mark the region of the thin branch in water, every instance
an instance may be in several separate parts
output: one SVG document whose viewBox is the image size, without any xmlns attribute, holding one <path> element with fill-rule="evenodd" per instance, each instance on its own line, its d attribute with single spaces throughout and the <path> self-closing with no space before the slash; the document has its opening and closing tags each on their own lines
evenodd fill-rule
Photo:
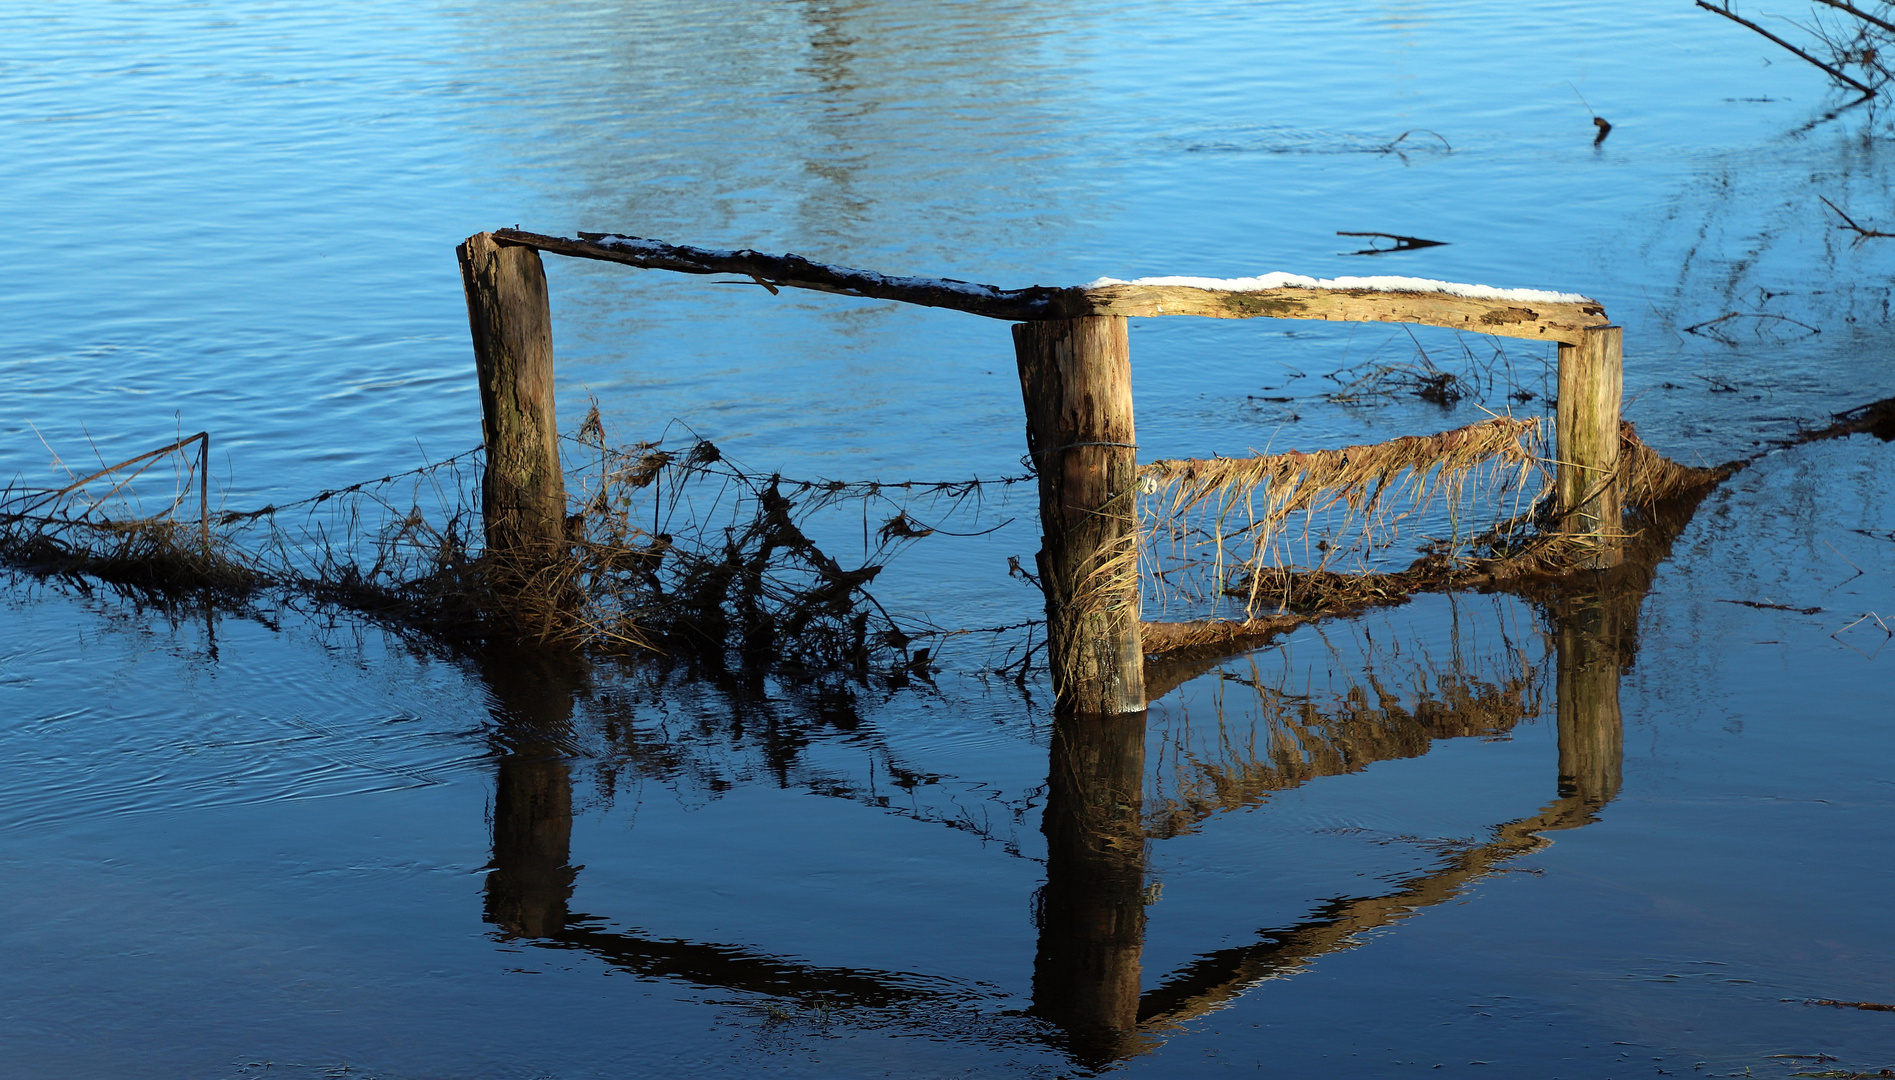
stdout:
<svg viewBox="0 0 1895 1080">
<path fill-rule="evenodd" d="M 1895 24 L 1857 8 L 1843 0 L 1815 0 L 1815 2 L 1843 11 L 1865 22 L 1891 33 L 1895 33 Z"/>
<path fill-rule="evenodd" d="M 1435 241 L 1416 237 L 1372 231 L 1339 231 L 1335 234 L 1339 236 L 1380 238 L 1394 240 L 1395 246 L 1388 248 L 1370 247 L 1366 249 L 1345 254 L 1354 255 L 1375 255 L 1398 251 L 1414 250 L 1436 246 L 1447 246 L 1448 242 Z"/>
<path fill-rule="evenodd" d="M 1774 313 L 1742 312 L 1733 311 L 1709 320 L 1684 328 L 1684 332 L 1696 334 L 1700 330 L 1715 326 L 1735 318 L 1747 318 L 1778 321 L 1790 323 L 1814 333 L 1821 333 L 1820 329 L 1790 317 Z"/>
<path fill-rule="evenodd" d="M 1836 228 L 1856 232 L 1858 237 L 1851 243 L 1858 244 L 1869 238 L 1895 238 L 1895 234 L 1862 226 L 1849 215 L 1824 196 L 1818 195 L 1819 199 L 1842 219 L 1844 223 Z"/>
<path fill-rule="evenodd" d="M 1864 614 L 1831 635 L 1832 638 L 1836 638 L 1850 629 L 1866 620 L 1873 619 L 1877 626 L 1883 630 L 1886 636 L 1895 637 L 1895 630 L 1891 630 L 1887 624 L 1881 618 L 1878 613 L 1872 611 Z"/>
</svg>

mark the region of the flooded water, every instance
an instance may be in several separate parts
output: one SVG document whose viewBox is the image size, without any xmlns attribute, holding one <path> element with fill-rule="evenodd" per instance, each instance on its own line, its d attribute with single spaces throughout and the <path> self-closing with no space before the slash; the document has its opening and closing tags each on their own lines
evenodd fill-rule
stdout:
<svg viewBox="0 0 1895 1080">
<path fill-rule="evenodd" d="M 1142 717 L 1077 726 L 1052 721 L 1044 678 L 994 677 L 986 644 L 953 644 L 927 679 L 842 688 L 440 649 L 324 609 L 232 614 L 170 609 L 18 577 L 0 591 L 0 1059 L 18 1077 L 416 1077 L 1281 1075 L 1768 1076 L 1895 1067 L 1895 1014 L 1809 1002 L 1895 1002 L 1895 707 L 1894 447 L 1861 435 L 1774 451 L 1707 497 L 1683 531 L 1622 574 L 1565 597 L 1439 596 L 1294 632 L 1256 653 L 1166 673 L 1170 690 Z M 1895 390 L 1888 302 L 1895 241 L 1852 243 L 1820 198 L 1885 228 L 1895 143 L 1873 110 L 1831 111 L 1820 75 L 1690 4 L 1212 2 L 1071 5 L 547 0 L 530 4 L 72 0 L 40 13 L 0 12 L 0 182 L 20 254 L 0 296 L 0 473 L 36 484 L 208 429 L 223 504 L 240 509 L 402 470 L 478 443 L 478 408 L 453 244 L 483 228 L 610 231 L 1014 286 L 1157 274 L 1396 274 L 1587 293 L 1625 327 L 1627 415 L 1652 445 L 1685 462 L 1724 462 Z M 1003 323 L 814 293 L 795 295 L 549 257 L 563 416 L 597 402 L 613 437 L 632 441 L 680 420 L 753 468 L 856 480 L 1018 474 L 1023 420 Z M 1132 349 L 1142 458 L 1331 447 L 1545 408 L 1547 348 L 1381 326 L 1183 319 L 1135 322 Z M 932 537 L 876 582 L 895 618 L 966 628 L 1032 619 L 1039 597 L 1005 570 L 1036 547 L 1030 495 L 1001 495 L 983 509 L 983 538 Z M 1378 366 L 1413 371 L 1423 359 L 1483 390 L 1444 407 L 1405 393 L 1335 398 Z M 1419 235 L 1446 246 L 1366 257 L 1339 230 Z"/>
</svg>

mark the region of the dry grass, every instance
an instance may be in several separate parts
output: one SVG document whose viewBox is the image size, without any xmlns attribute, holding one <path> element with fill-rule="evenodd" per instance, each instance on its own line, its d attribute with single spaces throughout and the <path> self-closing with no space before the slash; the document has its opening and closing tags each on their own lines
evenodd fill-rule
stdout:
<svg viewBox="0 0 1895 1080">
<path fill-rule="evenodd" d="M 75 579 L 88 578 L 157 595 L 207 593 L 226 598 L 241 598 L 260 585 L 260 574 L 250 560 L 239 557 L 212 535 L 208 499 L 208 433 L 198 433 L 145 453 L 80 476 L 68 470 L 69 483 L 57 488 L 35 489 L 12 485 L 0 490 L 0 559 L 37 573 Z M 142 506 L 153 488 L 163 492 L 162 509 L 147 513 Z M 195 521 L 184 515 L 194 508 Z"/>
<path fill-rule="evenodd" d="M 140 513 L 136 488 L 117 466 L 66 487 L 0 491 L 0 562 L 74 586 L 103 581 L 161 603 L 188 596 L 239 605 L 257 600 L 293 605 L 307 601 L 348 607 L 403 629 L 457 642 L 523 641 L 597 653 L 654 654 L 714 664 L 762 665 L 781 671 L 864 676 L 875 663 L 908 664 L 907 645 L 923 632 L 898 628 L 866 590 L 888 560 L 964 508 L 978 515 L 984 489 L 1031 478 L 897 484 L 802 481 L 748 472 L 688 432 L 674 447 L 657 442 L 611 447 L 595 410 L 568 449 L 570 506 L 565 542 L 499 555 L 481 549 L 477 452 L 289 503 L 238 513 L 208 509 L 200 462 L 186 460 L 182 443 L 133 459 L 142 464 L 172 456 L 175 476 L 196 480 L 195 499 L 169 498 L 156 513 Z M 859 557 L 846 562 L 819 547 L 805 528 L 812 515 L 844 506 L 863 515 L 865 542 Z"/>
<path fill-rule="evenodd" d="M 35 573 L 76 579 L 88 578 L 161 596 L 207 593 L 232 600 L 244 598 L 264 583 L 252 566 L 220 545 L 203 543 L 197 524 L 164 519 L 78 520 L 54 517 L 35 518 L 0 514 L 0 559 Z"/>
<path fill-rule="evenodd" d="M 1433 543 L 1404 570 L 1346 573 L 1322 567 L 1308 568 L 1267 560 L 1254 543 L 1241 559 L 1224 559 L 1215 547 L 1223 533 L 1200 532 L 1212 554 L 1197 561 L 1217 574 L 1225 592 L 1244 602 L 1243 618 L 1144 623 L 1143 638 L 1147 656 L 1221 655 L 1302 624 L 1338 614 L 1401 603 L 1416 593 L 1456 589 L 1527 588 L 1570 574 L 1589 546 L 1555 531 L 1558 514 L 1544 486 L 1529 499 L 1519 498 L 1532 470 L 1548 476 L 1551 466 L 1538 457 L 1537 431 L 1515 440 L 1508 432 L 1513 422 L 1492 422 L 1439 435 L 1331 452 L 1313 468 L 1296 471 L 1297 461 L 1318 455 L 1287 455 L 1181 465 L 1209 465 L 1200 501 L 1221 514 L 1234 502 L 1260 500 L 1274 511 L 1268 492 L 1272 480 L 1291 497 L 1289 512 L 1257 516 L 1260 530 L 1272 527 L 1280 534 L 1293 513 L 1340 500 L 1351 528 L 1370 531 L 1395 514 L 1379 514 L 1384 497 L 1403 496 L 1402 514 L 1412 514 L 1430 498 L 1461 498 L 1452 476 L 1458 472 L 1464 484 L 1492 460 L 1502 465 L 1501 490 L 1527 509 L 1467 538 Z M 1629 423 L 1623 425 L 1618 485 L 1628 513 L 1626 543 L 1632 555 L 1658 544 L 1663 550 L 1684 522 L 1659 510 L 1700 497 L 1743 463 L 1705 469 L 1681 465 L 1647 447 Z M 1196 507 L 1174 493 L 1148 520 L 1173 520 Z M 1443 440 L 1445 452 L 1431 475 L 1425 451 L 1434 440 Z M 1483 439 L 1479 429 L 1492 426 L 1500 436 Z M 1339 490 L 1326 490 L 1324 480 L 1336 483 Z M 1530 462 L 1515 453 L 1534 453 Z"/>
<path fill-rule="evenodd" d="M 1141 469 L 1145 497 L 1141 507 L 1148 552 L 1148 574 L 1162 592 L 1197 598 L 1232 592 L 1234 583 L 1247 582 L 1240 594 L 1246 615 L 1253 617 L 1266 605 L 1286 609 L 1281 594 L 1273 600 L 1271 587 L 1288 567 L 1328 574 L 1330 565 L 1353 554 L 1360 564 L 1371 552 L 1401 541 L 1403 528 L 1438 502 L 1447 505 L 1455 520 L 1474 494 L 1520 515 L 1541 499 L 1548 475 L 1543 458 L 1543 420 L 1501 417 L 1431 436 L 1404 437 L 1378 444 L 1304 453 L 1294 452 L 1229 459 L 1157 461 Z"/>
<path fill-rule="evenodd" d="M 460 641 L 529 640 L 566 649 L 675 656 L 712 663 L 862 675 L 879 663 L 909 664 L 917 630 L 898 627 L 868 590 L 889 560 L 964 509 L 978 517 L 985 490 L 1034 478 L 890 483 L 798 480 L 744 470 L 692 433 L 613 447 L 595 409 L 569 443 L 567 537 L 541 551 L 488 554 L 478 539 L 478 451 L 286 504 L 240 513 L 215 509 L 205 474 L 209 436 L 192 436 L 54 488 L 0 490 L 0 562 L 64 582 L 98 581 L 162 601 L 190 596 L 229 603 L 314 601 L 351 607 L 408 630 Z M 1526 588 L 1571 571 L 1578 545 L 1554 531 L 1544 420 L 1501 417 L 1452 431 L 1336 450 L 1150 463 L 1140 468 L 1136 535 L 1103 544 L 1067 587 L 1104 630 L 1127 618 L 1145 582 L 1161 599 L 1236 600 L 1242 617 L 1143 625 L 1147 655 L 1217 654 L 1323 616 L 1401 601 L 1417 592 L 1458 588 Z M 1634 546 L 1658 505 L 1697 497 L 1744 463 L 1706 469 L 1681 466 L 1646 447 L 1626 424 L 1619 480 Z M 863 549 L 846 561 L 811 539 L 810 519 L 845 506 L 862 517 Z M 1369 568 L 1368 555 L 1417 538 L 1431 507 L 1445 507 L 1450 536 L 1432 537 L 1406 568 Z M 1852 411 L 1797 441 L 1888 429 L 1886 401 Z M 1083 633 L 1053 659 L 1069 671 L 1084 670 Z M 1128 496 L 1122 516 L 1099 518 L 1118 535 L 1135 506 Z M 138 487 L 162 489 L 152 513 Z"/>
<path fill-rule="evenodd" d="M 57 488 L 0 492 L 0 560 L 67 581 L 96 580 L 163 599 L 191 594 L 239 604 L 260 593 L 339 604 L 435 637 L 470 641 L 521 640 L 598 652 L 644 653 L 857 674 L 904 651 L 917 634 L 899 628 L 866 590 L 892 556 L 935 531 L 921 517 L 950 514 L 994 483 L 977 481 L 891 484 L 793 480 L 745 471 L 701 438 L 610 446 L 595 410 L 573 441 L 567 540 L 542 551 L 482 552 L 472 502 L 479 465 L 475 452 L 291 503 L 239 514 L 212 510 L 202 469 L 206 439 L 197 435 Z M 1397 601 L 1424 589 L 1557 573 L 1570 553 L 1559 538 L 1534 527 L 1545 501 L 1531 480 L 1544 474 L 1540 421 L 1499 418 L 1441 434 L 1331 451 L 1153 463 L 1141 469 L 1143 545 L 1127 534 L 1077 570 L 1071 594 L 1104 624 L 1129 617 L 1142 547 L 1160 589 L 1179 590 L 1182 575 L 1196 574 L 1203 592 L 1231 591 L 1245 604 L 1246 618 L 1145 625 L 1148 654 L 1216 651 L 1326 615 Z M 1344 545 L 1315 534 L 1319 519 L 1367 542 L 1385 544 L 1430 503 L 1497 493 L 1530 509 L 1457 546 L 1440 546 L 1402 571 L 1345 573 L 1326 565 Z M 1627 427 L 1622 483 L 1632 506 L 1716 482 L 1724 472 L 1680 467 L 1645 447 Z M 880 519 L 859 557 L 846 563 L 817 546 L 804 527 L 810 516 L 846 503 Z M 134 479 L 168 461 L 170 489 L 157 513 L 141 513 Z M 1319 555 L 1313 568 L 1279 558 L 1291 533 Z M 1077 635 L 1054 661 L 1079 671 L 1090 635 Z"/>
<path fill-rule="evenodd" d="M 1704 491 L 1729 477 L 1738 466 L 1694 467 L 1675 462 L 1652 449 L 1641 440 L 1630 423 L 1621 424 L 1620 466 L 1617 479 L 1622 501 L 1629 508 L 1647 507 Z"/>
</svg>

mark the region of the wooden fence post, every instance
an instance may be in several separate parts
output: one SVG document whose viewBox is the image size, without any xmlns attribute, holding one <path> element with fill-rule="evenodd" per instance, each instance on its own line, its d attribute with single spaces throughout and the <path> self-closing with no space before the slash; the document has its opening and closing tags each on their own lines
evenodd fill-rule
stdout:
<svg viewBox="0 0 1895 1080">
<path fill-rule="evenodd" d="M 1623 525 L 1617 472 L 1619 463 L 1622 380 L 1622 332 L 1619 326 L 1585 328 L 1579 345 L 1561 343 L 1558 348 L 1558 392 L 1556 414 L 1556 491 L 1561 519 L 1560 532 L 1583 540 L 1586 549 L 1579 558 L 1581 568 L 1601 569 L 1616 565 L 1622 558 Z"/>
<path fill-rule="evenodd" d="M 481 395 L 486 463 L 482 486 L 482 506 L 488 552 L 537 560 L 551 559 L 563 546 L 566 505 L 556 428 L 551 320 L 546 281 L 539 253 L 531 247 L 499 244 L 490 232 L 470 236 L 458 249 Z"/>
<path fill-rule="evenodd" d="M 1117 315 L 1017 323 L 1013 331 L 1025 408 L 1028 449 L 1038 476 L 1043 544 L 1038 564 L 1047 606 L 1049 661 L 1058 706 L 1075 715 L 1115 715 L 1145 710 L 1136 515 L 1137 465 L 1126 319 Z"/>
</svg>

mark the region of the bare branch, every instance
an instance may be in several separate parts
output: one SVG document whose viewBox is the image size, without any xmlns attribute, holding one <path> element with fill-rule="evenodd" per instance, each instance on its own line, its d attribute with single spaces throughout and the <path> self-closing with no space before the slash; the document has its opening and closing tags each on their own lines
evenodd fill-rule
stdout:
<svg viewBox="0 0 1895 1080">
<path fill-rule="evenodd" d="M 1844 224 L 1837 227 L 1853 231 L 1858 234 L 1857 239 L 1853 242 L 1857 244 L 1869 238 L 1895 238 L 1895 234 L 1865 227 L 1859 224 L 1846 213 L 1825 197 L 1818 195 L 1819 199 L 1842 219 Z"/>
<path fill-rule="evenodd" d="M 1818 59 L 1800 48 L 1756 23 L 1741 16 L 1721 5 L 1709 3 L 1704 0 L 1694 0 L 1696 6 L 1720 15 L 1750 29 L 1829 74 L 1833 79 L 1858 91 L 1866 97 L 1874 95 L 1876 90 L 1835 67 Z"/>
<path fill-rule="evenodd" d="M 1895 33 L 1895 24 L 1859 9 L 1844 0 L 1816 0 L 1814 1 L 1845 12 L 1865 22 L 1891 33 Z"/>
</svg>

